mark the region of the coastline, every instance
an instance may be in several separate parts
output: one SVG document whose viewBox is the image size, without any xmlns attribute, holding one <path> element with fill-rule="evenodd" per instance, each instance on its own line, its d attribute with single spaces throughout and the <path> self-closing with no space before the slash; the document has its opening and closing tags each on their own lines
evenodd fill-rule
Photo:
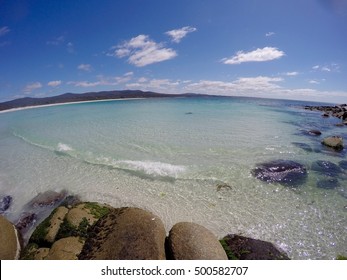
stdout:
<svg viewBox="0 0 347 280">
<path fill-rule="evenodd" d="M 42 105 L 29 106 L 14 108 L 1 111 L 0 110 L 0 114 L 18 111 L 30 109 L 40 108 L 47 107 L 58 106 L 76 104 L 86 103 L 101 102 L 119 101 L 126 100 L 136 100 L 147 99 L 145 98 L 118 98 L 114 99 L 110 99 L 94 100 L 79 101 L 73 102 L 69 102 L 57 103 Z"/>
</svg>

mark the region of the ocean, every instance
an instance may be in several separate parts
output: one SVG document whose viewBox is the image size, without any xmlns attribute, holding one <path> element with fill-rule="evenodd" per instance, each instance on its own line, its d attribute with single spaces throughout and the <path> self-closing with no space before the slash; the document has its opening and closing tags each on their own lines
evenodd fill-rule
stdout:
<svg viewBox="0 0 347 280">
<path fill-rule="evenodd" d="M 306 102 L 234 97 L 195 97 L 191 98 L 176 98 L 121 100 L 70 104 L 22 110 L 0 114 L 0 196 L 12 195 L 13 202 L 6 216 L 15 223 L 24 205 L 39 193 L 49 190 L 66 190 L 71 194 L 79 195 L 82 200 L 106 203 L 116 207 L 130 206 L 143 208 L 159 216 L 164 223 L 168 232 L 176 222 L 189 221 L 203 225 L 220 238 L 228 234 L 238 234 L 271 242 L 283 250 L 293 259 L 334 259 L 338 254 L 347 255 L 347 171 L 342 168 L 331 176 L 313 167 L 321 160 L 341 167 L 346 158 L 346 151 L 334 152 L 322 146 L 320 142 L 325 136 L 340 135 L 347 141 L 347 127 L 333 126 L 341 121 L 335 118 L 322 118 L 321 113 L 303 110 L 302 105 L 316 105 Z M 257 164 L 279 159 L 295 161 L 305 166 L 308 174 L 306 180 L 299 185 L 293 186 L 265 182 L 253 177 L 252 172 Z M 322 136 L 312 136 L 306 132 L 315 128 L 322 132 Z"/>
</svg>

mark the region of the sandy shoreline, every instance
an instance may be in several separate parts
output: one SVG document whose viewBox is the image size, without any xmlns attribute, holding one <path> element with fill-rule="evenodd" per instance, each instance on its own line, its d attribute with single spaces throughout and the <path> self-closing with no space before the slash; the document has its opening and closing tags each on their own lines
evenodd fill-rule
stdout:
<svg viewBox="0 0 347 280">
<path fill-rule="evenodd" d="M 96 100 L 78 101 L 74 102 L 56 103 L 43 105 L 39 105 L 22 107 L 14 108 L 6 110 L 0 111 L 0 114 L 3 113 L 13 112 L 18 111 L 30 109 L 46 107 L 57 106 L 67 105 L 84 103 L 101 102 L 119 101 L 124 100 L 132 100 L 147 99 L 145 98 L 118 98 L 116 99 L 110 99 Z"/>
</svg>

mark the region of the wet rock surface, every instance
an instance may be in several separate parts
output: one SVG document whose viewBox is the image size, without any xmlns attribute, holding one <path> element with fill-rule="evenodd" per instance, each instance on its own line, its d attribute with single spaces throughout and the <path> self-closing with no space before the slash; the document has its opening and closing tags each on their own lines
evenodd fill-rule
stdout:
<svg viewBox="0 0 347 280">
<path fill-rule="evenodd" d="M 266 162 L 257 165 L 251 172 L 254 177 L 260 180 L 270 183 L 279 183 L 287 186 L 291 186 L 295 187 L 301 184 L 306 180 L 307 176 L 307 172 L 305 166 L 297 162 L 289 160 L 276 160 L 272 161 Z"/>
<path fill-rule="evenodd" d="M 286 254 L 275 247 L 272 243 L 260 240 L 245 237 L 231 234 L 224 237 L 221 241 L 221 243 L 226 251 L 229 259 L 234 260 L 289 260 L 289 258 Z"/>
<path fill-rule="evenodd" d="M 331 136 L 323 139 L 321 143 L 324 145 L 333 149 L 336 151 L 342 151 L 344 149 L 343 138 L 338 136 Z"/>
<path fill-rule="evenodd" d="M 12 202 L 12 197 L 9 195 L 5 195 L 7 196 L 0 197 L 0 214 L 2 214 L 7 211 L 10 207 Z"/>
<path fill-rule="evenodd" d="M 325 176 L 333 177 L 337 177 L 338 176 L 342 173 L 342 169 L 337 165 L 336 164 L 329 161 L 317 160 L 319 161 L 314 162 L 311 167 L 312 170 L 320 173 Z"/>
</svg>

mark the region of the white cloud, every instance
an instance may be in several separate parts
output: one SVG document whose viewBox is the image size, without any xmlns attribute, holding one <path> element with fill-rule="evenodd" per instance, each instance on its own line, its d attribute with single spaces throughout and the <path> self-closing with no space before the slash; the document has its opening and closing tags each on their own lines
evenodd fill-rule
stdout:
<svg viewBox="0 0 347 280">
<path fill-rule="evenodd" d="M 51 81 L 47 83 L 47 85 L 52 87 L 56 87 L 60 85 L 61 85 L 62 81 L 58 80 L 54 81 Z"/>
<path fill-rule="evenodd" d="M 107 55 L 114 56 L 121 58 L 124 57 L 128 57 L 128 62 L 138 67 L 142 67 L 148 65 L 168 60 L 173 58 L 177 56 L 177 53 L 173 49 L 169 48 L 165 48 L 162 43 L 157 43 L 152 40 L 146 35 L 140 35 L 129 40 L 118 46 L 112 48 L 113 52 Z"/>
<path fill-rule="evenodd" d="M 89 72 L 92 70 L 92 66 L 89 64 L 81 64 L 79 65 L 78 65 L 77 69 L 80 70 L 84 71 Z"/>
<path fill-rule="evenodd" d="M 316 65 L 311 68 L 315 71 L 330 72 L 339 72 L 340 67 L 339 66 L 337 63 L 330 63 L 332 64 L 324 65 Z"/>
<path fill-rule="evenodd" d="M 320 84 L 320 82 L 316 80 L 310 80 L 309 83 L 312 84 Z"/>
<path fill-rule="evenodd" d="M 267 37 L 269 37 L 275 35 L 275 33 L 273 32 L 268 32 L 264 35 Z"/>
<path fill-rule="evenodd" d="M 195 32 L 197 29 L 194 27 L 186 26 L 180 29 L 171 30 L 164 33 L 171 37 L 171 40 L 176 43 L 179 43 L 188 33 Z"/>
<path fill-rule="evenodd" d="M 6 34 L 10 32 L 10 29 L 6 26 L 4 26 L 0 28 L 0 36 L 4 36 Z"/>
<path fill-rule="evenodd" d="M 299 72 L 294 71 L 292 72 L 286 72 L 285 75 L 288 76 L 295 76 L 299 75 Z"/>
<path fill-rule="evenodd" d="M 71 81 L 66 84 L 71 84 L 77 87 L 88 87 L 107 86 L 113 86 L 126 83 L 130 81 L 133 77 L 133 72 L 128 72 L 121 76 L 110 77 L 106 77 L 102 75 L 98 75 L 97 77 L 97 81 Z"/>
<path fill-rule="evenodd" d="M 35 83 L 31 83 L 27 85 L 26 86 L 23 90 L 26 94 L 28 94 L 37 89 L 42 88 L 42 84 L 39 82 L 33 82 Z"/>
<path fill-rule="evenodd" d="M 273 47 L 265 47 L 261 49 L 259 48 L 253 51 L 247 52 L 242 51 L 238 51 L 233 57 L 229 58 L 225 58 L 221 60 L 224 64 L 240 64 L 246 62 L 260 62 L 269 61 L 273 60 L 278 59 L 285 55 L 285 53 Z"/>
</svg>

